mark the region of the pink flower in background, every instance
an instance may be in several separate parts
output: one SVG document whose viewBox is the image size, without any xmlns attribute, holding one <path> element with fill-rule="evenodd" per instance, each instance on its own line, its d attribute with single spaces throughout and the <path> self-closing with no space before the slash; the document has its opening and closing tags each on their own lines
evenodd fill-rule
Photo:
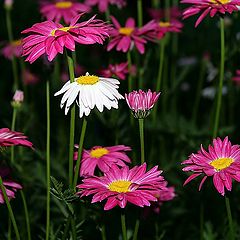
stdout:
<svg viewBox="0 0 240 240">
<path fill-rule="evenodd" d="M 85 4 L 91 6 L 99 5 L 98 6 L 98 8 L 100 12 L 106 12 L 107 8 L 108 10 L 109 5 L 117 5 L 118 8 L 120 8 L 126 5 L 126 1 L 124 0 L 85 0 Z"/>
<path fill-rule="evenodd" d="M 58 23 L 55 23 L 51 21 L 47 21 L 40 23 L 34 24 L 32 27 L 25 30 L 21 33 L 30 34 L 22 40 L 23 44 L 23 56 L 27 56 L 26 61 L 32 63 L 45 53 L 49 61 L 52 61 L 56 56 L 59 53 L 63 54 L 64 47 L 72 51 L 76 50 L 75 49 L 75 42 L 82 44 L 94 44 L 96 43 L 103 44 L 104 40 L 110 35 L 108 33 L 110 29 L 109 25 L 102 21 L 94 18 L 95 16 L 88 20 L 80 23 L 76 23 L 82 15 L 82 13 L 71 20 L 70 26 L 66 27 Z"/>
<path fill-rule="evenodd" d="M 185 171 L 190 171 L 194 173 L 189 177 L 187 179 L 184 184 L 185 185 L 191 181 L 195 178 L 199 176 L 204 176 L 200 184 L 199 189 L 200 190 L 207 177 L 213 177 L 213 182 L 215 187 L 220 194 L 223 195 L 225 194 L 225 188 L 230 192 L 232 188 L 232 179 L 240 182 L 240 145 L 232 145 L 227 136 L 223 141 L 219 138 L 213 140 L 213 146 L 209 145 L 207 153 L 201 145 L 201 149 L 195 154 L 191 154 L 188 160 L 186 160 L 181 164 L 188 165 L 182 169 Z"/>
<path fill-rule="evenodd" d="M 75 76 L 80 76 L 85 74 L 86 73 L 86 69 L 82 66 L 81 66 L 78 64 L 77 63 L 74 69 Z M 65 71 L 61 73 L 61 80 L 64 82 L 66 82 L 70 79 L 69 74 L 69 73 L 66 69 Z"/>
<path fill-rule="evenodd" d="M 49 1 L 43 0 L 40 9 L 41 14 L 48 20 L 56 22 L 59 22 L 63 19 L 66 24 L 69 24 L 74 17 L 80 13 L 86 12 L 90 12 L 90 7 L 82 3 L 73 0 L 65 1 L 61 0 Z"/>
<path fill-rule="evenodd" d="M 167 22 L 160 21 L 158 24 L 158 33 L 159 31 L 158 36 L 160 32 L 160 38 L 163 32 L 164 35 L 165 34 L 168 32 L 174 32 L 178 33 L 181 32 L 182 27 L 183 29 L 183 25 L 180 21 L 172 20 L 171 21 L 167 21 Z"/>
<path fill-rule="evenodd" d="M 5 58 L 10 59 L 10 60 L 14 58 L 12 57 L 20 57 L 22 54 L 22 41 L 20 40 L 16 40 L 12 42 L 6 44 L 5 47 L 2 48 L 1 52 Z"/>
<path fill-rule="evenodd" d="M 99 71 L 99 74 L 103 76 L 104 77 L 116 77 L 120 79 L 121 80 L 125 80 L 128 73 L 128 62 L 122 62 L 124 63 L 116 64 L 109 64 L 108 68 L 107 69 L 103 69 Z"/>
<path fill-rule="evenodd" d="M 210 17 L 214 17 L 217 13 L 221 14 L 225 14 L 226 12 L 231 14 L 234 11 L 239 11 L 238 6 L 240 6 L 240 0 L 200 0 L 202 1 L 196 0 L 181 0 L 181 3 L 191 4 L 192 6 L 183 11 L 183 19 L 185 19 L 189 17 L 197 14 L 201 12 L 202 12 L 200 16 L 197 20 L 195 26 L 196 27 L 200 24 L 203 19 L 210 13 Z"/>
<path fill-rule="evenodd" d="M 31 72 L 29 71 L 31 70 L 25 69 L 22 73 L 22 77 L 24 85 L 33 85 L 37 84 L 40 80 L 39 77 Z"/>
<path fill-rule="evenodd" d="M 240 70 L 236 70 L 236 76 L 232 77 L 232 80 L 238 85 L 240 85 Z"/>
<path fill-rule="evenodd" d="M 10 129 L 6 128 L 1 128 L 0 131 L 0 147 L 6 147 L 10 146 L 19 145 L 27 147 L 31 147 L 34 145 L 29 141 L 28 141 L 26 136 L 23 135 L 23 133 L 12 131 Z"/>
<path fill-rule="evenodd" d="M 83 179 L 83 183 L 76 186 L 81 190 L 78 193 L 81 197 L 86 196 L 93 195 L 92 203 L 101 202 L 106 199 L 108 199 L 104 207 L 104 210 L 109 210 L 113 208 L 118 205 L 120 207 L 125 209 L 127 202 L 129 202 L 140 207 L 150 206 L 152 201 L 157 201 L 157 198 L 155 196 L 161 189 L 165 189 L 165 180 L 161 175 L 162 171 L 159 171 L 157 165 L 148 171 L 146 169 L 147 166 L 145 162 L 142 166 L 136 166 L 131 169 L 127 166 L 120 168 L 113 164 L 108 172 L 103 175 L 105 176 L 99 177 L 95 176 Z"/>
<path fill-rule="evenodd" d="M 115 28 L 111 31 L 111 36 L 112 38 L 107 47 L 108 52 L 114 48 L 118 51 L 126 52 L 130 51 L 134 45 L 142 55 L 145 51 L 145 45 L 147 42 L 147 40 L 153 40 L 152 34 L 156 31 L 156 25 L 153 20 L 142 27 L 138 29 L 135 25 L 135 20 L 132 18 L 128 18 L 124 27 L 121 27 L 118 21 L 112 15 L 111 18 Z"/>
<path fill-rule="evenodd" d="M 145 118 L 149 115 L 151 110 L 154 106 L 158 99 L 160 95 L 160 91 L 159 93 L 153 92 L 150 90 L 149 90 L 146 92 L 145 92 L 141 90 L 137 91 L 134 91 L 124 95 L 127 103 L 133 114 L 135 118 Z"/>
<path fill-rule="evenodd" d="M 115 145 L 117 146 L 106 147 L 96 146 L 92 148 L 89 150 L 84 150 L 83 153 L 81 163 L 80 176 L 93 176 L 96 168 L 97 167 L 104 173 L 109 171 L 109 168 L 114 164 L 122 167 L 126 165 L 126 163 L 131 163 L 131 161 L 129 157 L 128 157 L 126 153 L 127 151 L 131 151 L 131 148 L 127 146 L 123 145 Z M 78 152 L 75 152 L 74 157 L 75 160 L 77 160 Z"/>
<path fill-rule="evenodd" d="M 0 169 L 0 175 L 2 179 L 8 199 L 11 200 L 11 199 L 16 197 L 15 196 L 16 191 L 22 189 L 22 186 L 13 180 L 9 177 L 10 171 L 8 168 L 2 167 Z M 4 200 L 3 194 L 0 187 L 0 203 L 3 204 L 4 204 L 5 201 Z"/>
<path fill-rule="evenodd" d="M 4 3 L 4 7 L 7 9 L 11 9 L 13 4 L 13 0 L 5 0 Z"/>
<path fill-rule="evenodd" d="M 171 21 L 172 20 L 179 20 L 179 19 L 182 15 L 182 13 L 180 9 L 176 6 L 174 6 L 168 9 L 149 9 L 148 12 L 149 14 L 152 18 L 158 20 L 156 21 L 160 21 L 162 19 L 167 19 L 169 17 Z M 166 16 L 168 12 L 169 15 L 170 16 Z"/>
</svg>

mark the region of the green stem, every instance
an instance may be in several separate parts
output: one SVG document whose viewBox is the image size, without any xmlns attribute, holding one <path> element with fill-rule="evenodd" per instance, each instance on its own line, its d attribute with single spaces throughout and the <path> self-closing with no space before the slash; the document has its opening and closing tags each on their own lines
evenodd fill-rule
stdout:
<svg viewBox="0 0 240 240">
<path fill-rule="evenodd" d="M 132 63 L 130 49 L 127 53 L 128 68 L 128 73 L 129 71 L 128 76 L 128 92 L 131 92 L 133 89 L 132 77 L 131 72 Z"/>
<path fill-rule="evenodd" d="M 137 219 L 134 230 L 133 239 L 133 240 L 137 240 L 138 238 L 138 232 L 140 223 L 139 219 Z"/>
<path fill-rule="evenodd" d="M 106 229 L 105 224 L 102 225 L 101 234 L 102 240 L 106 240 L 107 239 L 106 236 Z"/>
<path fill-rule="evenodd" d="M 15 129 L 16 122 L 17 110 L 14 106 L 13 109 L 13 114 L 12 119 L 11 130 L 14 131 Z M 13 165 L 14 161 L 14 157 L 15 159 L 14 152 L 14 146 L 12 146 L 11 149 L 11 162 Z"/>
<path fill-rule="evenodd" d="M 69 186 L 72 186 L 73 178 L 73 164 L 74 146 L 74 140 L 75 122 L 75 115 L 76 113 L 75 106 L 74 104 L 71 110 L 70 123 L 70 131 L 69 136 L 70 134 L 69 147 Z M 68 69 L 69 67 L 70 82 L 73 82 L 74 80 L 74 63 L 72 58 L 68 55 L 67 54 Z"/>
<path fill-rule="evenodd" d="M 137 2 L 138 16 L 138 27 L 142 27 L 143 23 L 143 15 L 142 4 L 142 0 L 138 0 Z"/>
<path fill-rule="evenodd" d="M 72 235 L 72 239 L 75 240 L 77 239 L 76 229 L 76 225 L 74 217 L 72 215 L 71 221 Z"/>
<path fill-rule="evenodd" d="M 68 239 L 69 227 L 70 227 L 71 219 L 71 215 L 69 215 L 65 226 L 63 236 L 62 235 L 62 240 L 64 240 Z"/>
<path fill-rule="evenodd" d="M 230 235 L 230 240 L 235 240 L 235 235 L 233 227 L 233 223 L 232 218 L 231 209 L 230 205 L 229 198 L 225 196 L 225 202 L 227 213 L 229 223 Z"/>
<path fill-rule="evenodd" d="M 19 87 L 19 83 L 18 72 L 17 61 L 16 57 L 13 56 L 12 61 L 13 79 L 14 77 L 13 91 L 17 90 Z"/>
<path fill-rule="evenodd" d="M 27 205 L 25 196 L 23 191 L 22 190 L 20 191 L 23 203 L 25 216 L 26 223 L 27 229 L 28 240 L 31 240 L 31 233 L 30 226 L 29 215 Z"/>
<path fill-rule="evenodd" d="M 220 73 L 219 84 L 217 93 L 217 102 L 216 107 L 214 124 L 213 133 L 213 138 L 215 138 L 216 137 L 218 133 L 219 123 L 220 112 L 221 108 L 222 96 L 222 91 L 224 75 L 224 71 L 225 55 L 225 47 L 224 28 L 224 19 L 222 18 L 220 18 L 220 26 L 221 32 L 220 30 L 221 40 L 221 52 L 220 69 Z"/>
<path fill-rule="evenodd" d="M 47 114 L 47 129 L 46 148 L 46 154 L 47 174 L 46 172 L 47 178 L 47 196 L 46 215 L 46 240 L 50 239 L 49 238 L 50 230 L 50 92 L 49 81 L 47 81 L 46 84 L 46 96 Z"/>
<path fill-rule="evenodd" d="M 200 103 L 201 93 L 203 86 L 205 73 L 206 67 L 206 61 L 203 59 L 201 63 L 201 66 L 198 82 L 196 96 L 194 103 L 193 111 L 192 116 L 192 122 L 195 126 L 196 123 L 196 120 L 198 115 L 199 105 Z"/>
<path fill-rule="evenodd" d="M 203 203 L 201 203 L 200 210 L 200 240 L 203 240 L 204 238 L 204 207 Z"/>
<path fill-rule="evenodd" d="M 78 157 L 77 159 L 75 171 L 73 185 L 73 189 L 77 188 L 76 187 L 79 175 L 80 165 L 81 159 L 83 148 L 83 146 L 85 135 L 87 125 L 87 121 L 85 117 L 84 116 L 83 121 L 82 127 L 79 143 L 78 153 Z"/>
<path fill-rule="evenodd" d="M 9 214 L 8 217 L 8 240 L 11 240 L 12 239 L 11 235 L 12 231 L 12 227 L 11 218 Z"/>
<path fill-rule="evenodd" d="M 163 67 L 165 51 L 165 39 L 163 39 L 160 41 L 159 56 L 159 68 L 156 86 L 156 92 L 159 92 L 161 88 L 162 78 L 163 71 Z M 157 108 L 156 106 L 153 112 L 153 118 L 154 122 L 156 121 L 157 113 Z"/>
<path fill-rule="evenodd" d="M 110 21 L 110 9 L 108 7 L 107 10 L 105 12 L 105 17 L 106 21 Z"/>
<path fill-rule="evenodd" d="M 142 165 L 145 161 L 145 157 L 144 144 L 144 119 L 138 119 L 139 121 L 139 131 L 140 137 L 141 153 L 141 163 Z"/>
<path fill-rule="evenodd" d="M 16 237 L 17 240 L 20 240 L 20 237 L 18 229 L 14 215 L 9 201 L 6 193 L 6 190 L 3 184 L 3 181 L 0 175 L 0 185 L 4 200 L 6 204 L 8 209 L 9 215 L 11 219 L 15 233 Z"/>
<path fill-rule="evenodd" d="M 159 6 L 159 2 L 161 1 L 157 0 L 152 0 L 152 7 L 154 8 L 158 8 Z"/>
<path fill-rule="evenodd" d="M 122 233 L 123 240 L 127 240 L 127 233 L 126 224 L 125 217 L 125 213 L 121 213 L 121 219 Z"/>
</svg>

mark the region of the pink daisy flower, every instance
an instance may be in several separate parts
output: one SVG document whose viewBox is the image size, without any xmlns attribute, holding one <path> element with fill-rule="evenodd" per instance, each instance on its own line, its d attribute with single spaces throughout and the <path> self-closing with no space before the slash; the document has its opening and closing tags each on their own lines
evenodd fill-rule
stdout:
<svg viewBox="0 0 240 240">
<path fill-rule="evenodd" d="M 0 147 L 6 147 L 10 146 L 19 145 L 27 147 L 31 147 L 34 145 L 29 141 L 28 141 L 26 136 L 23 135 L 23 133 L 12 131 L 10 129 L 6 128 L 1 128 L 0 131 Z"/>
<path fill-rule="evenodd" d="M 85 0 L 85 4 L 91 6 L 99 5 L 98 6 L 98 8 L 100 12 L 106 12 L 107 8 L 108 10 L 109 5 L 117 5 L 118 8 L 121 8 L 126 5 L 126 1 L 124 0 Z"/>
<path fill-rule="evenodd" d="M 74 17 L 69 26 L 65 27 L 59 23 L 55 23 L 51 21 L 47 21 L 40 23 L 34 24 L 32 27 L 25 30 L 21 33 L 28 34 L 30 35 L 22 40 L 23 44 L 23 56 L 27 56 L 26 61 L 32 63 L 45 53 L 49 61 L 52 61 L 56 56 L 59 53 L 63 54 L 64 47 L 72 51 L 76 50 L 75 49 L 75 42 L 82 44 L 94 44 L 96 43 L 103 44 L 105 38 L 109 37 L 108 33 L 110 28 L 106 23 L 93 17 L 87 21 L 76 23 L 83 14 Z"/>
<path fill-rule="evenodd" d="M 178 33 L 181 32 L 182 27 L 183 29 L 183 25 L 180 21 L 174 20 L 170 20 L 172 21 L 163 22 L 165 21 L 160 21 L 158 24 L 158 39 L 160 36 L 160 38 L 162 37 L 162 33 L 165 34 L 168 32 L 174 32 Z"/>
<path fill-rule="evenodd" d="M 11 199 L 16 197 L 15 196 L 16 191 L 22 189 L 22 186 L 16 182 L 9 178 L 10 170 L 7 168 L 0 168 L 0 175 L 2 179 L 8 199 L 11 200 Z M 4 200 L 3 194 L 0 187 L 0 203 L 3 204 L 4 204 L 5 201 Z"/>
<path fill-rule="evenodd" d="M 109 171 L 109 168 L 114 164 L 122 167 L 126 165 L 126 163 L 131 163 L 131 161 L 129 157 L 128 157 L 126 153 L 127 151 L 131 151 L 131 148 L 124 145 L 115 145 L 117 146 L 106 147 L 96 146 L 94 147 L 89 150 L 84 150 L 82 155 L 80 172 L 80 176 L 93 176 L 96 168 L 97 167 L 104 173 Z M 78 152 L 75 152 L 74 157 L 75 160 L 77 160 L 78 154 Z M 78 148 L 77 144 L 76 147 Z"/>
<path fill-rule="evenodd" d="M 202 12 L 202 13 L 196 22 L 195 27 L 197 27 L 205 17 L 210 13 L 210 17 L 214 17 L 217 13 L 221 14 L 225 14 L 227 12 L 231 14 L 234 11 L 239 11 L 238 6 L 240 6 L 240 0 L 181 0 L 181 3 L 192 4 L 192 6 L 186 9 L 183 13 L 183 19 L 185 19 L 191 16 L 198 14 L 198 13 Z"/>
<path fill-rule="evenodd" d="M 236 76 L 232 77 L 232 80 L 238 85 L 240 85 L 240 70 L 236 70 Z"/>
<path fill-rule="evenodd" d="M 160 95 L 160 91 L 159 93 L 153 92 L 149 89 L 147 92 L 141 91 L 143 90 L 135 91 L 131 92 L 127 94 L 125 94 L 125 98 L 128 105 L 131 110 L 134 117 L 137 118 L 145 118 L 150 114 L 151 110 L 154 106 L 158 99 Z"/>
<path fill-rule="evenodd" d="M 185 171 L 190 171 L 194 173 L 185 181 L 184 185 L 185 185 L 200 175 L 204 176 L 200 184 L 199 189 L 200 190 L 207 177 L 213 177 L 213 182 L 215 187 L 220 194 L 223 195 L 225 194 L 225 188 L 230 192 L 232 188 L 232 179 L 240 182 L 240 145 L 232 145 L 227 136 L 223 141 L 219 138 L 213 140 L 213 146 L 209 145 L 207 153 L 201 145 L 201 150 L 199 150 L 197 154 L 191 154 L 188 160 L 186 160 L 181 164 L 188 165 L 182 169 Z"/>
<path fill-rule="evenodd" d="M 14 58 L 12 57 L 20 57 L 22 54 L 22 41 L 20 40 L 16 40 L 14 41 L 9 43 L 5 45 L 6 46 L 2 48 L 2 51 L 1 51 L 4 57 L 10 60 Z"/>
<path fill-rule="evenodd" d="M 124 63 L 114 64 L 109 64 L 108 68 L 107 69 L 103 69 L 99 71 L 99 74 L 104 77 L 116 77 L 120 79 L 121 80 L 125 80 L 128 73 L 128 62 L 122 62 Z"/>
<path fill-rule="evenodd" d="M 40 10 L 41 13 L 47 20 L 56 22 L 60 22 L 62 18 L 67 25 L 71 22 L 72 18 L 79 14 L 79 13 L 88 12 L 90 11 L 90 7 L 82 3 L 77 2 L 73 0 L 65 1 L 61 0 L 49 1 L 44 0 L 41 5 Z"/>
<path fill-rule="evenodd" d="M 119 207 L 124 208 L 126 207 L 127 201 L 140 207 L 149 206 L 151 201 L 157 201 L 157 198 L 155 196 L 158 191 L 165 188 L 164 179 L 161 175 L 162 171 L 159 171 L 157 165 L 148 171 L 146 171 L 146 163 L 140 166 L 135 166 L 134 168 L 130 169 L 126 166 L 122 168 L 117 167 L 116 165 L 112 165 L 111 169 L 101 177 L 96 177 L 96 176 L 83 179 L 83 183 L 77 186 L 81 191 L 77 194 L 80 194 L 80 197 L 86 196 L 93 195 L 92 203 L 101 202 L 106 199 L 108 199 L 104 207 L 104 210 L 109 210 L 113 208 L 118 205 Z"/>
<path fill-rule="evenodd" d="M 174 6 L 168 9 L 149 9 L 148 12 L 150 16 L 154 19 L 158 20 L 159 22 L 161 19 L 165 19 L 169 16 L 166 16 L 166 13 L 169 12 L 169 15 L 170 19 L 178 20 L 182 15 L 182 13 L 180 9 L 176 6 Z"/>
<path fill-rule="evenodd" d="M 147 42 L 147 40 L 153 40 L 154 38 L 153 33 L 156 32 L 156 25 L 154 21 L 152 21 L 140 28 L 135 27 L 135 20 L 132 18 L 128 18 L 124 27 L 121 27 L 118 21 L 112 15 L 111 18 L 115 28 L 111 31 L 111 34 L 110 34 L 112 38 L 107 47 L 107 51 L 111 51 L 114 47 L 118 51 L 127 52 L 133 48 L 134 45 L 142 55 L 145 51 L 145 45 Z"/>
</svg>

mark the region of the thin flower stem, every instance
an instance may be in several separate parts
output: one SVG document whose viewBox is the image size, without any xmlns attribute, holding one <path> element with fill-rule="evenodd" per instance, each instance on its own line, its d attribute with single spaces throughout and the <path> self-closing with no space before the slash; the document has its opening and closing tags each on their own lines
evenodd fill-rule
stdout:
<svg viewBox="0 0 240 240">
<path fill-rule="evenodd" d="M 156 92 L 159 92 L 161 88 L 162 78 L 163 71 L 163 67 L 165 51 L 165 39 L 163 39 L 160 41 L 159 56 L 159 68 L 157 80 L 156 87 Z M 153 118 L 154 122 L 156 121 L 157 113 L 157 108 L 156 106 L 153 112 Z"/>
<path fill-rule="evenodd" d="M 204 207 L 203 203 L 201 203 L 200 210 L 200 240 L 203 240 L 204 238 Z"/>
<path fill-rule="evenodd" d="M 68 239 L 69 228 L 70 226 L 72 216 L 70 215 L 69 215 L 65 226 L 64 231 L 62 238 L 62 240 L 64 240 Z"/>
<path fill-rule="evenodd" d="M 74 218 L 72 215 L 71 221 L 72 235 L 72 239 L 75 240 L 77 239 L 76 227 L 76 223 Z"/>
<path fill-rule="evenodd" d="M 8 240 L 11 240 L 12 239 L 11 235 L 12 231 L 12 227 L 11 218 L 9 214 L 8 217 Z"/>
<path fill-rule="evenodd" d="M 20 240 L 20 237 L 18 229 L 14 215 L 9 201 L 7 196 L 5 188 L 3 184 L 3 182 L 1 176 L 0 177 L 0 185 L 4 200 L 7 206 L 10 217 L 12 222 L 16 237 L 17 240 Z"/>
<path fill-rule="evenodd" d="M 14 39 L 13 37 L 12 26 L 11 15 L 11 11 L 10 9 L 6 9 L 6 21 L 8 36 L 9 42 L 12 43 Z M 18 88 L 18 77 L 17 62 L 15 57 L 13 55 L 12 64 L 12 68 L 14 81 L 13 90 L 19 89 Z"/>
<path fill-rule="evenodd" d="M 219 84 L 217 93 L 217 100 L 216 107 L 214 124 L 213 133 L 213 138 L 217 137 L 219 125 L 219 120 L 221 108 L 222 98 L 222 91 L 224 76 L 224 72 L 225 54 L 225 46 L 224 27 L 224 19 L 222 18 L 220 18 L 220 25 L 221 47 L 221 52 L 220 69 L 220 73 Z"/>
<path fill-rule="evenodd" d="M 23 203 L 25 216 L 26 223 L 27 229 L 28 240 L 31 240 L 31 230 L 30 226 L 29 215 L 27 205 L 25 196 L 23 191 L 22 190 L 20 191 Z"/>
<path fill-rule="evenodd" d="M 76 113 L 75 106 L 74 104 L 71 110 L 70 123 L 70 131 L 69 136 L 70 134 L 69 147 L 69 186 L 72 186 L 73 178 L 73 163 L 74 145 L 74 141 L 75 123 L 75 115 Z M 74 63 L 72 58 L 68 55 L 67 54 L 68 69 L 69 67 L 70 82 L 73 82 L 74 80 Z"/>
<path fill-rule="evenodd" d="M 107 240 L 106 235 L 106 229 L 105 224 L 102 225 L 101 234 L 102 240 Z"/>
<path fill-rule="evenodd" d="M 195 124 L 196 124 L 196 120 L 198 115 L 199 106 L 200 102 L 202 87 L 203 89 L 204 78 L 206 70 L 206 61 L 203 59 L 201 63 L 201 65 L 199 77 L 198 81 L 196 97 L 194 103 L 192 118 L 192 123 Z"/>
<path fill-rule="evenodd" d="M 47 114 L 47 127 L 46 146 L 46 160 L 47 168 L 46 166 L 47 172 L 46 171 L 47 178 L 47 195 L 46 214 L 46 240 L 50 239 L 49 238 L 50 230 L 50 92 L 49 81 L 47 81 L 46 84 L 46 96 Z"/>
<path fill-rule="evenodd" d="M 84 116 L 83 121 L 82 127 L 79 143 L 78 153 L 78 157 L 77 159 L 75 171 L 73 185 L 73 189 L 77 188 L 76 187 L 79 175 L 80 165 L 82 155 L 83 147 L 84 140 L 86 131 L 87 123 L 87 121 L 85 117 Z"/>
<path fill-rule="evenodd" d="M 233 223 L 232 218 L 231 209 L 230 205 L 229 198 L 225 196 L 225 202 L 227 213 L 229 223 L 230 233 L 230 240 L 235 240 L 235 235 L 233 227 Z"/>
<path fill-rule="evenodd" d="M 14 106 L 13 108 L 13 112 L 12 119 L 11 130 L 13 131 L 15 130 L 16 120 L 17 114 L 17 110 Z M 14 157 L 15 159 L 14 152 L 14 146 L 12 146 L 11 149 L 11 164 L 15 163 L 14 162 Z"/>
<path fill-rule="evenodd" d="M 110 9 L 108 7 L 107 10 L 105 12 L 105 17 L 106 21 L 110 21 Z"/>
<path fill-rule="evenodd" d="M 152 7 L 154 8 L 158 8 L 159 6 L 159 2 L 161 1 L 157 0 L 152 0 Z"/>
<path fill-rule="evenodd" d="M 137 219 L 134 230 L 133 239 L 133 240 L 137 240 L 138 238 L 138 233 L 140 222 L 140 221 L 141 220 Z"/>
<path fill-rule="evenodd" d="M 144 119 L 138 119 L 139 121 L 139 131 L 140 137 L 141 153 L 141 163 L 142 165 L 145 161 L 145 157 L 144 142 Z"/>
<path fill-rule="evenodd" d="M 131 72 L 132 65 L 131 54 L 129 50 L 127 53 L 128 68 L 128 73 L 129 71 L 128 76 L 128 92 L 131 92 L 133 89 L 132 77 Z"/>
<path fill-rule="evenodd" d="M 137 2 L 138 16 L 138 27 L 142 27 L 143 23 L 143 15 L 142 4 L 142 0 L 138 0 Z"/>
<path fill-rule="evenodd" d="M 127 237 L 127 231 L 126 226 L 125 213 L 121 213 L 121 219 L 122 233 L 123 240 L 128 240 Z"/>
</svg>

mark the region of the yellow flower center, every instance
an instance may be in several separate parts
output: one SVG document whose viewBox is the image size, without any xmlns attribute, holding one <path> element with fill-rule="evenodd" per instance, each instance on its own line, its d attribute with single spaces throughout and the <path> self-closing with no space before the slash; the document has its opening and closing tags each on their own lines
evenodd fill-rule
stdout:
<svg viewBox="0 0 240 240">
<path fill-rule="evenodd" d="M 216 4 L 226 4 L 230 2 L 232 0 L 210 0 L 211 3 Z"/>
<path fill-rule="evenodd" d="M 159 24 L 160 27 L 170 27 L 171 25 L 171 23 L 169 22 L 164 22 L 160 21 Z"/>
<path fill-rule="evenodd" d="M 229 167 L 234 161 L 232 158 L 221 158 L 214 160 L 211 162 L 210 161 L 210 165 L 214 167 L 217 171 L 220 171 L 224 169 Z"/>
<path fill-rule="evenodd" d="M 109 187 L 109 190 L 121 193 L 125 193 L 130 191 L 129 188 L 131 184 L 131 182 L 126 180 L 118 180 L 116 181 L 115 181 L 109 184 L 108 189 Z"/>
<path fill-rule="evenodd" d="M 95 158 L 99 158 L 109 153 L 109 151 L 105 148 L 96 148 L 98 149 L 91 150 L 90 154 L 91 156 L 91 157 Z"/>
<path fill-rule="evenodd" d="M 81 76 L 79 77 L 75 80 L 78 84 L 89 85 L 93 85 L 97 83 L 99 81 L 99 77 L 94 75 L 89 75 L 89 72 L 88 74 L 87 72 L 85 76 Z M 98 150 L 97 148 L 96 150 Z"/>
<path fill-rule="evenodd" d="M 59 2 L 55 3 L 56 8 L 63 9 L 70 8 L 72 6 L 72 2 L 68 1 L 61 1 L 63 2 Z"/>
<path fill-rule="evenodd" d="M 134 28 L 127 27 L 123 27 L 119 29 L 119 33 L 127 36 L 130 36 L 134 30 Z"/>
<path fill-rule="evenodd" d="M 11 44 L 14 46 L 20 46 L 22 42 L 21 40 L 14 40 L 16 41 L 12 41 Z"/>
<path fill-rule="evenodd" d="M 65 27 L 52 30 L 51 33 L 52 36 L 55 36 L 55 32 L 58 30 L 62 31 L 67 32 L 71 29 L 75 27 L 69 26 L 71 27 Z"/>
</svg>

